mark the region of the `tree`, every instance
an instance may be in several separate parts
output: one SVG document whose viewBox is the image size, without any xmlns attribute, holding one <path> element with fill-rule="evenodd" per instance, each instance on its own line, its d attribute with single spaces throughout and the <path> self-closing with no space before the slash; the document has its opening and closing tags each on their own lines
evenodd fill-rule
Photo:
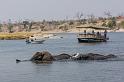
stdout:
<svg viewBox="0 0 124 82">
<path fill-rule="evenodd" d="M 16 24 L 17 24 L 18 28 L 18 32 L 21 32 L 23 30 L 22 25 L 22 21 L 20 20 L 18 20 Z"/>
<path fill-rule="evenodd" d="M 26 29 L 26 31 L 28 31 L 28 27 L 29 21 L 23 21 L 24 29 Z"/>
<path fill-rule="evenodd" d="M 90 14 L 89 16 L 88 14 L 88 23 L 96 23 L 94 14 Z"/>
<path fill-rule="evenodd" d="M 0 32 L 2 32 L 2 26 L 4 25 L 0 24 Z"/>
<path fill-rule="evenodd" d="M 76 17 L 77 17 L 80 24 L 82 23 L 82 21 L 84 14 L 83 13 L 79 13 L 79 11 L 76 15 Z"/>
<path fill-rule="evenodd" d="M 112 17 L 112 15 L 110 11 L 105 11 L 104 13 L 110 20 Z"/>
<path fill-rule="evenodd" d="M 60 24 L 59 29 L 61 29 L 63 31 L 67 31 L 69 26 L 67 25 L 69 24 L 65 23 L 61 25 Z"/>
<path fill-rule="evenodd" d="M 9 34 L 10 33 L 14 32 L 12 31 L 13 27 L 13 25 L 11 22 L 11 19 L 9 19 L 9 22 L 7 27 L 8 27 Z"/>
<path fill-rule="evenodd" d="M 107 25 L 109 28 L 114 29 L 116 25 L 116 20 L 113 16 L 112 20 L 109 21 Z"/>
<path fill-rule="evenodd" d="M 9 33 L 12 33 L 13 31 L 12 32 L 13 26 L 14 25 L 10 24 L 8 26 Z"/>
<path fill-rule="evenodd" d="M 40 24 L 40 27 L 41 31 L 44 31 L 45 26 L 42 24 Z"/>
<path fill-rule="evenodd" d="M 101 25 L 104 26 L 106 27 L 106 25 L 107 27 L 106 22 L 105 22 Z"/>
<path fill-rule="evenodd" d="M 31 31 L 33 24 L 33 22 L 32 22 L 28 24 L 30 25 L 29 26 L 28 31 Z"/>
</svg>

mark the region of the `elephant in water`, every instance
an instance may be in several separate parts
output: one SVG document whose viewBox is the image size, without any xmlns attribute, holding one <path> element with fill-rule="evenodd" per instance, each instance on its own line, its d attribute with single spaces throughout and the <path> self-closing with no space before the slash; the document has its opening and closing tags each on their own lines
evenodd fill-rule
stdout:
<svg viewBox="0 0 124 82">
<path fill-rule="evenodd" d="M 31 61 L 35 63 L 39 63 L 50 62 L 61 60 L 75 60 L 73 61 L 80 60 L 105 60 L 113 58 L 117 58 L 118 57 L 112 54 L 106 55 L 105 55 L 90 53 L 86 54 L 82 54 L 76 53 L 78 54 L 70 55 L 65 53 L 58 55 L 53 56 L 52 54 L 47 51 L 42 51 L 44 52 L 36 52 L 31 59 L 27 60 L 22 60 L 25 61 Z M 23 62 L 20 60 L 16 59 L 17 64 L 19 62 Z"/>
</svg>

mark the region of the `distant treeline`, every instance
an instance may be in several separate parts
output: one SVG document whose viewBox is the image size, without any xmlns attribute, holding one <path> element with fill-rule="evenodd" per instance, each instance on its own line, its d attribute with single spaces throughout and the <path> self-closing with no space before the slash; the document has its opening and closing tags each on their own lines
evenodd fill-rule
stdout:
<svg viewBox="0 0 124 82">
<path fill-rule="evenodd" d="M 115 30 L 115 29 L 117 30 L 121 28 L 124 28 L 124 17 L 123 15 L 115 16 L 117 17 L 112 16 L 109 12 L 105 13 L 108 16 L 106 17 L 96 17 L 92 14 L 87 16 L 89 17 L 85 18 L 83 15 L 83 13 L 77 13 L 77 19 L 73 19 L 69 20 L 68 19 L 64 20 L 55 20 L 49 21 L 45 20 L 39 21 L 31 21 L 25 20 L 20 22 L 12 23 L 10 19 L 9 18 L 9 22 L 7 23 L 1 23 L 0 26 L 0 32 L 6 32 L 10 33 L 17 32 L 28 32 L 37 30 L 42 31 L 57 30 L 67 31 L 68 30 L 74 28 L 79 25 L 88 24 L 92 24 L 102 26 L 109 27 L 111 29 Z"/>
</svg>

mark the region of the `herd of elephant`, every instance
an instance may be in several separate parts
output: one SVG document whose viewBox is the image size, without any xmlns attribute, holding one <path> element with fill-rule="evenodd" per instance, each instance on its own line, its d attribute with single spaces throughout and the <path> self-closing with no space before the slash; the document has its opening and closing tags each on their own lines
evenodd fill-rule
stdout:
<svg viewBox="0 0 124 82">
<path fill-rule="evenodd" d="M 107 55 L 95 54 L 94 53 L 82 54 L 78 53 L 71 55 L 64 53 L 63 53 L 59 55 L 53 55 L 47 51 L 44 51 L 40 52 L 36 52 L 33 56 L 33 57 L 28 60 L 22 60 L 16 59 L 16 61 L 17 63 L 27 61 L 31 61 L 35 63 L 47 63 L 55 61 L 67 61 L 65 60 L 72 61 L 87 60 L 106 60 L 113 59 L 117 58 L 117 56 L 112 54 Z"/>
</svg>

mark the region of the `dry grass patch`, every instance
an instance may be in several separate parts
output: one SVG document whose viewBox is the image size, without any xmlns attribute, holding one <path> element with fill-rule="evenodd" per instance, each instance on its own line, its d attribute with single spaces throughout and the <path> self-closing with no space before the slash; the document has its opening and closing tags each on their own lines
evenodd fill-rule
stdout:
<svg viewBox="0 0 124 82">
<path fill-rule="evenodd" d="M 0 39 L 3 40 L 13 40 L 24 39 L 34 34 L 35 33 L 25 32 L 18 32 L 16 33 L 0 33 Z"/>
</svg>

